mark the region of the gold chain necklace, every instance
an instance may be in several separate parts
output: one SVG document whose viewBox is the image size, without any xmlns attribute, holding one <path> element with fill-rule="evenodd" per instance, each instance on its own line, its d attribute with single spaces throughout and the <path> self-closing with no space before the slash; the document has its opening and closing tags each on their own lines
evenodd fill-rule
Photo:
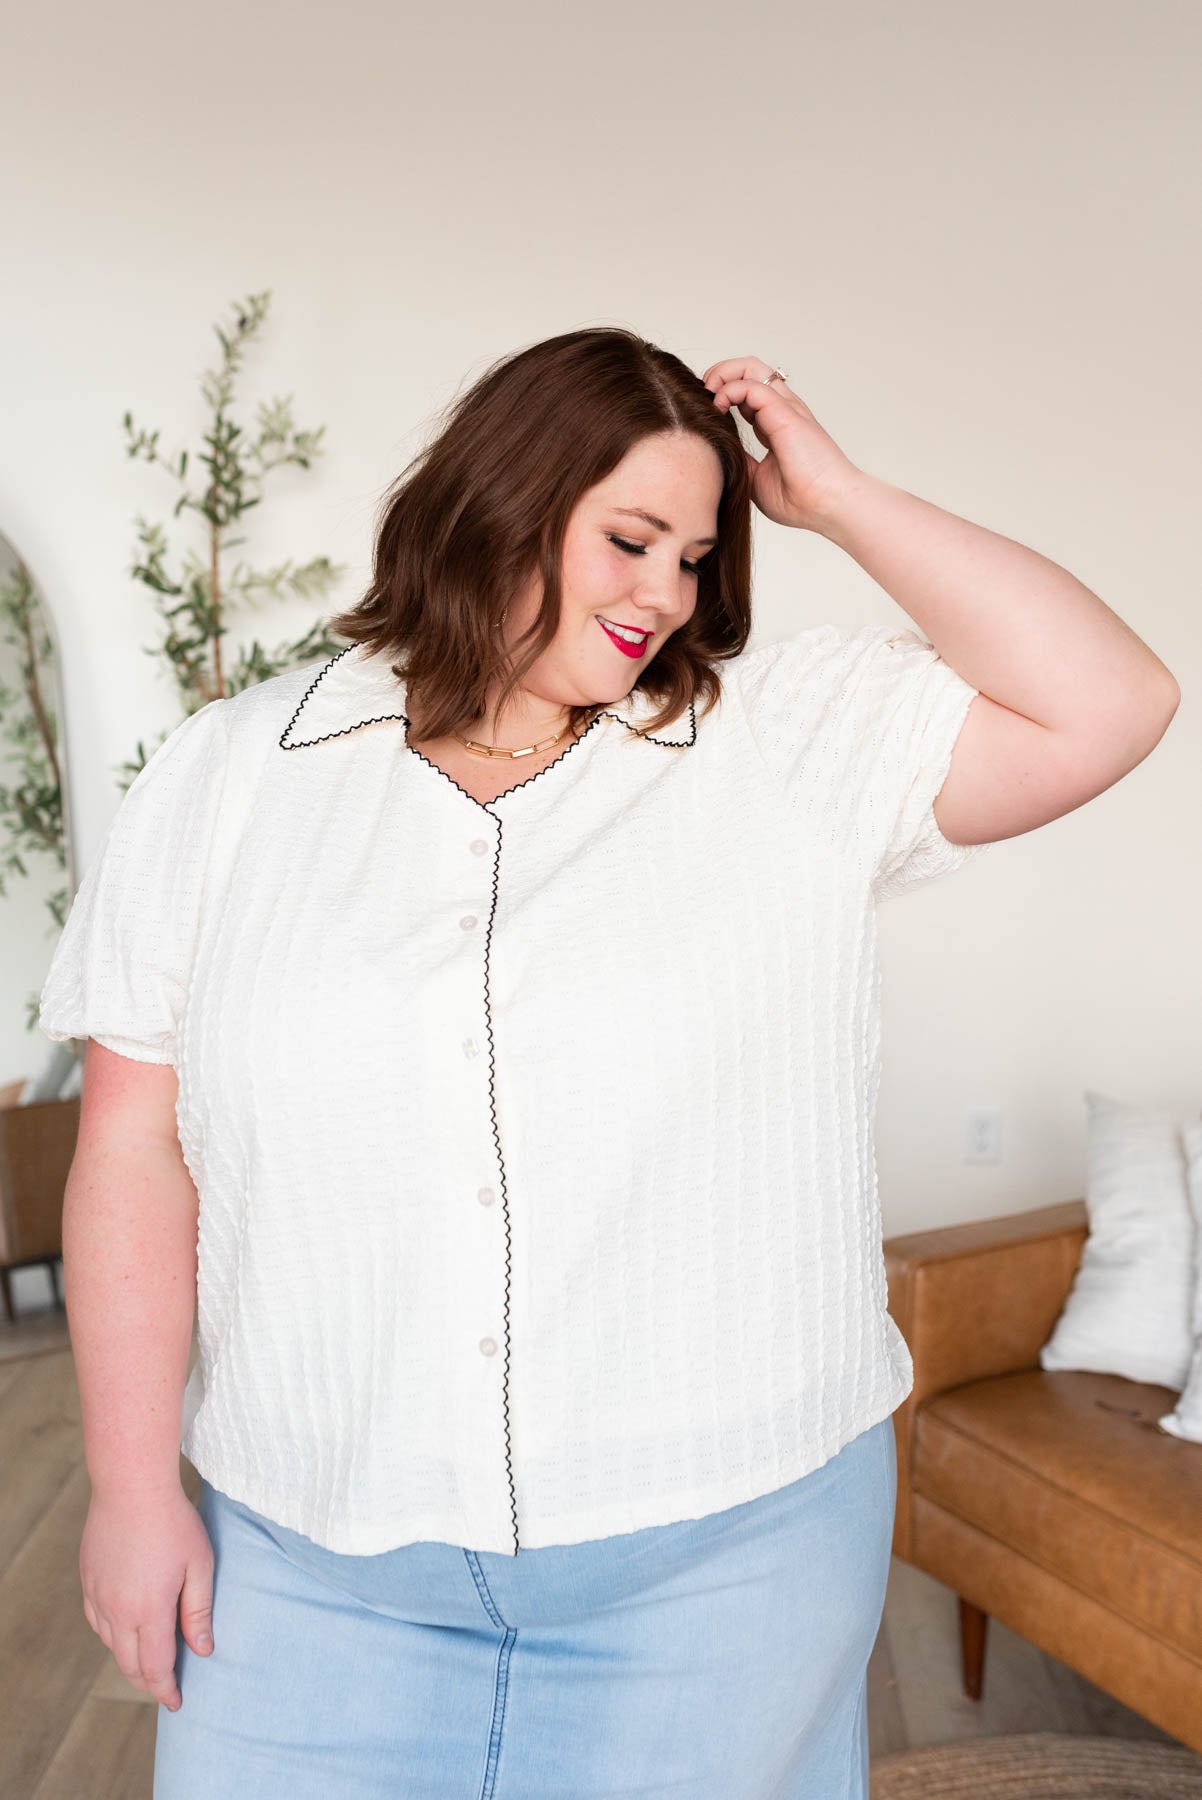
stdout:
<svg viewBox="0 0 1202 1800">
<path fill-rule="evenodd" d="M 492 758 L 513 759 L 531 755 L 552 747 L 565 736 L 569 728 L 566 724 L 559 732 L 530 746 L 515 748 L 508 748 L 487 744 L 477 740 L 456 739 L 469 753 Z M 601 709 L 597 706 L 594 710 L 594 714 Z"/>
<path fill-rule="evenodd" d="M 470 753 L 487 757 L 511 759 L 528 756 L 551 747 L 563 737 L 567 730 L 566 725 L 560 732 L 528 747 L 514 748 L 505 748 L 472 740 L 456 739 Z"/>
</svg>

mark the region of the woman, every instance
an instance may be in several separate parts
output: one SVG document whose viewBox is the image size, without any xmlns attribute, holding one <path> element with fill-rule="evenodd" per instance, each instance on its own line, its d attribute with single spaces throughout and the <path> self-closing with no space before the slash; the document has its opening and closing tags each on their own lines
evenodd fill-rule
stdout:
<svg viewBox="0 0 1202 1800">
<path fill-rule="evenodd" d="M 675 357 L 627 332 L 597 328 L 539 343 L 486 372 L 386 502 L 366 598 L 332 623 L 351 642 L 332 659 L 205 705 L 172 733 L 131 787 L 75 901 L 41 998 L 46 1033 L 90 1039 L 78 1148 L 66 1199 L 66 1281 L 93 1494 L 80 1553 L 85 1612 L 129 1679 L 159 1699 L 155 1796 L 419 1796 L 424 1800 L 852 1798 L 869 1792 L 865 1673 L 883 1607 L 896 1485 L 892 1413 L 912 1386 L 911 1359 L 886 1307 L 872 1124 L 880 1065 L 874 905 L 1080 804 L 1146 756 L 1177 704 L 1172 675 L 1106 607 L 1057 565 L 864 474 L 839 451 L 782 374 L 754 357 L 715 364 L 701 381 Z M 849 551 L 930 634 L 816 624 L 749 653 L 751 502 L 779 523 L 820 532 Z M 203 1477 L 198 1510 L 179 1486 L 180 1448 Z M 184 1391 L 196 1279 L 200 1362 Z M 766 455 L 745 452 L 731 408 L 749 421 Z"/>
</svg>

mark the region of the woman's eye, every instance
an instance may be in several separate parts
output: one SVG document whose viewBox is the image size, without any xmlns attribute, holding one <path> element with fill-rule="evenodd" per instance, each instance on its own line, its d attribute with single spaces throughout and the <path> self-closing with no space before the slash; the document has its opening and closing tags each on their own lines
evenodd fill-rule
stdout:
<svg viewBox="0 0 1202 1800">
<path fill-rule="evenodd" d="M 646 554 L 646 547 L 642 545 L 631 543 L 614 534 L 606 533 L 608 539 L 617 546 L 630 554 L 642 556 Z M 700 573 L 700 563 L 682 560 L 681 567 L 691 574 L 696 575 Z"/>
</svg>

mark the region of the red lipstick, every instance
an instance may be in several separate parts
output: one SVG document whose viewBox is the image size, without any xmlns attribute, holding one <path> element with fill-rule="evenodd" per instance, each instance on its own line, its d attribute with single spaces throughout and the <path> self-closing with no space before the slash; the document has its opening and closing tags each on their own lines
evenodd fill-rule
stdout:
<svg viewBox="0 0 1202 1800">
<path fill-rule="evenodd" d="M 643 655 L 650 640 L 651 633 L 647 633 L 637 645 L 618 636 L 607 627 L 598 614 L 598 621 L 610 642 L 628 657 L 637 659 Z"/>
</svg>

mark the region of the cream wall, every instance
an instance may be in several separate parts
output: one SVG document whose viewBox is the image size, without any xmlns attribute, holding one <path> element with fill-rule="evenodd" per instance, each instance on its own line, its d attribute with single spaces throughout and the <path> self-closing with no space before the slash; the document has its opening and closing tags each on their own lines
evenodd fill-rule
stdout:
<svg viewBox="0 0 1202 1800">
<path fill-rule="evenodd" d="M 544 3 L 410 16 L 360 0 L 310 9 L 53 1 L 5 21 L 3 434 L 0 446 L 0 526 L 30 562 L 52 606 L 64 651 L 74 819 L 82 867 L 94 853 L 116 803 L 114 766 L 178 716 L 171 689 L 141 648 L 158 638 L 146 592 L 127 575 L 137 509 L 166 519 L 173 491 L 161 473 L 126 459 L 120 420 L 127 407 L 171 449 L 199 434 L 198 373 L 217 356 L 210 326 L 236 297 L 270 286 L 274 315 L 242 387 L 246 400 L 292 392 L 300 424 L 326 424 L 328 452 L 314 474 L 276 478 L 249 547 L 257 561 L 324 552 L 351 565 L 336 599 L 348 601 L 364 578 L 376 501 L 451 395 L 504 351 L 583 324 L 623 323 L 672 348 L 696 368 L 747 351 L 780 362 L 825 427 L 860 466 L 1062 561 L 1124 617 L 1176 673 L 1185 696 L 1168 735 L 1146 763 L 1087 807 L 881 909 L 885 1060 L 878 1137 L 886 1231 L 1031 1207 L 1084 1192 L 1084 1089 L 1202 1108 L 1202 1003 L 1197 932 L 1202 631 L 1198 591 L 1199 387 L 1198 65 L 1202 16 L 1193 4 L 954 4 L 740 7 L 611 4 L 589 15 Z M 757 637 L 778 637 L 815 620 L 907 622 L 903 613 L 842 551 L 757 519 Z M 965 1109 L 982 1103 L 1003 1109 L 1003 1160 L 984 1166 L 962 1160 Z M 311 616 L 298 608 L 243 621 L 274 642 Z"/>
</svg>

